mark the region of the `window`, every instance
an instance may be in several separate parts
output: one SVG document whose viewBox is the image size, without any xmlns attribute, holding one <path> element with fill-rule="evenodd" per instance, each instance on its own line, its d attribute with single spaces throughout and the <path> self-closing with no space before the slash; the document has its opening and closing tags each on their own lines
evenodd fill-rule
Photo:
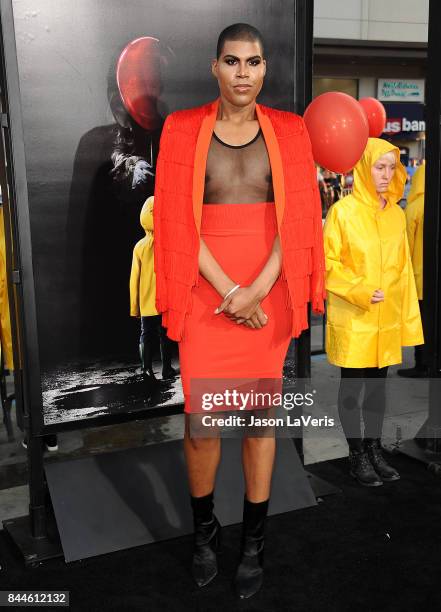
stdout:
<svg viewBox="0 0 441 612">
<path fill-rule="evenodd" d="M 316 78 L 313 78 L 313 99 L 319 95 L 327 92 L 336 91 L 345 93 L 357 99 L 358 97 L 358 79 L 329 78 L 325 78 L 320 77 Z"/>
</svg>

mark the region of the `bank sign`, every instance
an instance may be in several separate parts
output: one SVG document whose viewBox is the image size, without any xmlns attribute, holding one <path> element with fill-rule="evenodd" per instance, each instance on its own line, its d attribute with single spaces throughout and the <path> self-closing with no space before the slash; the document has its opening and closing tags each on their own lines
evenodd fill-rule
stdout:
<svg viewBox="0 0 441 612">
<path fill-rule="evenodd" d="M 398 101 L 407 102 L 415 102 L 424 103 L 424 79 L 413 79 L 409 80 L 405 79 L 378 79 L 377 99 L 381 101 L 398 102 Z"/>
<path fill-rule="evenodd" d="M 383 134 L 390 137 L 395 135 L 407 138 L 411 140 L 417 137 L 420 132 L 425 132 L 424 108 L 423 104 L 400 103 L 393 104 L 383 103 L 387 115 L 386 126 Z"/>
</svg>

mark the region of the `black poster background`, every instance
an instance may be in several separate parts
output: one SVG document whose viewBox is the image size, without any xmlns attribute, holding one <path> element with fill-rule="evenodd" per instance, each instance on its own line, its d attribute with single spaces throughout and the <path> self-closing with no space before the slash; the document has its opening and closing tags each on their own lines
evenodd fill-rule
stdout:
<svg viewBox="0 0 441 612">
<path fill-rule="evenodd" d="M 164 59 L 162 70 L 162 92 L 158 101 L 158 111 L 163 119 L 173 110 L 200 105 L 218 96 L 217 84 L 210 72 L 210 59 L 214 57 L 218 34 L 226 26 L 239 21 L 251 23 L 261 30 L 266 42 L 267 74 L 259 102 L 287 110 L 294 110 L 294 2 L 286 0 L 219 0 L 207 2 L 202 0 L 74 0 L 13 0 L 13 6 L 25 144 L 40 358 L 46 422 L 81 418 L 83 409 L 90 415 L 136 406 L 142 394 L 128 392 L 127 379 L 135 381 L 134 367 L 138 360 L 139 319 L 129 317 L 129 277 L 133 246 L 144 234 L 139 224 L 139 212 L 147 196 L 153 193 L 153 181 L 137 191 L 116 183 L 109 174 L 118 131 L 118 93 L 115 76 L 116 62 L 125 46 L 138 37 L 151 36 L 159 39 Z M 149 139 L 139 132 L 135 139 L 136 154 L 148 157 Z M 164 401 L 182 401 L 175 383 Z M 159 130 L 152 134 L 153 155 L 155 159 Z"/>
</svg>

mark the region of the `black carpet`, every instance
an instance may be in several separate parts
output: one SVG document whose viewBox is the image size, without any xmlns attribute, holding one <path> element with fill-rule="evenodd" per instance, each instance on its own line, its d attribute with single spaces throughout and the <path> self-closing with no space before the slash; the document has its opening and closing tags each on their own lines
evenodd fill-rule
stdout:
<svg viewBox="0 0 441 612">
<path fill-rule="evenodd" d="M 392 456 L 391 461 L 401 472 L 402 480 L 374 488 L 360 487 L 347 474 L 346 460 L 342 459 L 308 466 L 311 472 L 341 487 L 342 493 L 325 497 L 318 506 L 270 517 L 267 524 L 265 584 L 261 592 L 248 601 L 236 601 L 231 589 L 231 580 L 237 560 L 241 525 L 225 528 L 219 574 L 212 584 L 199 591 L 193 585 L 189 571 L 191 536 L 185 537 L 67 564 L 60 560 L 52 560 L 34 568 L 25 568 L 12 547 L 4 531 L 0 532 L 0 589 L 70 589 L 71 610 L 140 611 L 201 611 L 234 610 L 312 612 L 374 611 L 409 612 L 441 609 L 441 592 L 439 585 L 441 574 L 441 479 L 429 472 L 424 464 L 403 456 Z"/>
</svg>

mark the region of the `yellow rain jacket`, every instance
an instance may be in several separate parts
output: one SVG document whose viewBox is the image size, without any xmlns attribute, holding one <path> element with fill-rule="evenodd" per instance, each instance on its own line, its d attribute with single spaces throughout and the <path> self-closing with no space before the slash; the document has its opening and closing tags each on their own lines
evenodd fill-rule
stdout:
<svg viewBox="0 0 441 612">
<path fill-rule="evenodd" d="M 419 301 L 423 299 L 423 232 L 424 210 L 425 176 L 425 164 L 422 164 L 416 171 L 412 179 L 412 184 L 408 196 L 405 211 L 407 226 L 407 232 L 417 292 Z"/>
<path fill-rule="evenodd" d="M 9 305 L 6 270 L 6 259 L 5 232 L 3 214 L 3 206 L 0 206 L 0 345 L 0 350 L 3 355 L 4 368 L 13 370 L 13 360 L 12 341 Z"/>
<path fill-rule="evenodd" d="M 418 345 L 424 343 L 419 307 L 406 232 L 406 224 L 404 212 L 397 203 L 402 197 L 407 174 L 399 159 L 399 149 L 385 140 L 370 137 L 364 153 L 354 169 L 354 192 L 336 203 L 330 208 L 324 227 L 324 239 L 326 263 L 327 314 L 326 335 L 326 349 L 329 362 L 338 366 L 351 368 L 380 367 L 401 363 L 402 359 L 401 347 Z M 387 193 L 383 194 L 388 203 L 381 210 L 370 170 L 377 159 L 393 150 L 397 159 L 397 167 Z M 381 289 L 385 295 L 384 301 L 372 305 L 371 299 L 375 289 Z"/>
<path fill-rule="evenodd" d="M 155 305 L 156 291 L 156 276 L 154 270 L 153 227 L 153 209 L 154 197 L 150 196 L 145 202 L 140 214 L 140 222 L 146 233 L 146 237 L 140 240 L 134 247 L 130 280 L 130 315 L 136 317 L 158 315 Z"/>
</svg>

